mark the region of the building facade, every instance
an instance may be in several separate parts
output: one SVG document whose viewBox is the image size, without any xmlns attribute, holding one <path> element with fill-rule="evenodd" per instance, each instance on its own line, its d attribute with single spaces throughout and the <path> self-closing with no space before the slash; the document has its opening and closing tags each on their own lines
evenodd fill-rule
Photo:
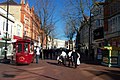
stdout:
<svg viewBox="0 0 120 80">
<path fill-rule="evenodd" d="M 105 0 L 104 11 L 104 24 L 105 38 L 108 44 L 108 47 L 109 45 L 112 49 L 113 50 L 109 50 L 111 51 L 110 56 L 109 54 L 111 64 L 109 65 L 119 65 L 120 67 L 120 0 Z M 106 53 L 105 57 L 107 55 Z"/>
<path fill-rule="evenodd" d="M 53 46 L 54 44 L 54 48 L 65 48 L 65 40 L 56 39 L 55 38 L 53 42 L 54 42 Z"/>
<path fill-rule="evenodd" d="M 92 47 L 94 50 L 94 58 L 98 60 L 101 60 L 102 58 L 102 53 L 99 52 L 101 51 L 99 51 L 102 46 L 105 46 L 103 45 L 104 43 L 104 11 L 103 4 L 105 3 L 98 3 L 101 5 L 97 5 L 93 7 L 92 11 L 91 11 L 93 15 L 92 24 L 91 31 L 92 29 L 92 40 L 91 44 L 92 42 Z"/>
<path fill-rule="evenodd" d="M 4 52 L 5 48 L 5 40 L 3 39 L 6 39 L 6 33 L 7 19 L 8 19 L 8 28 L 7 35 L 7 39 L 9 39 L 9 41 L 7 41 L 7 48 L 8 52 L 7 50 L 7 56 L 11 56 L 12 54 L 12 50 L 13 46 L 12 45 L 13 36 L 12 32 L 13 34 L 13 29 L 15 21 L 14 17 L 12 16 L 14 15 L 8 14 L 8 18 L 7 17 L 7 11 L 5 9 L 1 8 L 0 9 L 0 58 L 4 57 L 5 51 Z"/>
<path fill-rule="evenodd" d="M 43 32 L 40 28 L 40 21 L 39 17 L 35 14 L 34 9 L 34 7 L 30 8 L 29 4 L 27 4 L 29 3 L 24 1 L 26 0 L 21 0 L 20 4 L 17 3 L 12 0 L 10 0 L 9 3 L 9 11 L 14 17 L 14 18 L 23 24 L 23 29 L 22 34 L 23 34 L 22 38 L 25 39 L 29 39 L 33 41 L 35 45 L 36 47 L 36 45 L 41 46 L 40 43 L 42 41 L 40 36 L 43 35 L 44 35 L 44 30 Z M 1 7 L 5 9 L 8 7 L 6 6 L 7 2 L 4 2 L 0 4 L 0 8 Z M 21 36 L 16 36 L 19 37 Z"/>
<path fill-rule="evenodd" d="M 12 27 L 13 32 L 12 30 L 13 38 L 13 42 L 14 42 L 18 39 L 22 39 L 23 35 L 23 25 L 19 20 L 15 20 L 14 25 L 13 29 Z"/>
</svg>

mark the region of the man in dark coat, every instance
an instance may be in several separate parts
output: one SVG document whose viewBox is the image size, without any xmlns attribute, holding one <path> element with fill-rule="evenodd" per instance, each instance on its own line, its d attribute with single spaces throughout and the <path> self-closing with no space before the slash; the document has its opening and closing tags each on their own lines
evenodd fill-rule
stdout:
<svg viewBox="0 0 120 80">
<path fill-rule="evenodd" d="M 74 49 L 71 55 L 73 57 L 74 65 L 75 63 L 75 68 L 77 68 L 77 60 L 78 56 L 77 51 L 76 53 Z"/>
</svg>

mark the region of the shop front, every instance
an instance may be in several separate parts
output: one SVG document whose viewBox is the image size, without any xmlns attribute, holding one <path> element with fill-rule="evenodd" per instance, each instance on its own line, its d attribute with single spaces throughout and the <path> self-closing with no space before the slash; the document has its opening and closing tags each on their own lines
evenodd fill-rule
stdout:
<svg viewBox="0 0 120 80">
<path fill-rule="evenodd" d="M 115 66 L 120 67 L 120 48 L 116 47 L 108 46 L 104 46 L 106 47 L 102 48 L 102 64 L 108 66 L 108 67 Z"/>
<path fill-rule="evenodd" d="M 0 40 L 0 59 L 3 59 L 5 54 L 5 41 L 4 40 Z M 13 46 L 11 41 L 7 41 L 7 57 L 9 56 L 13 56 L 12 55 Z"/>
</svg>

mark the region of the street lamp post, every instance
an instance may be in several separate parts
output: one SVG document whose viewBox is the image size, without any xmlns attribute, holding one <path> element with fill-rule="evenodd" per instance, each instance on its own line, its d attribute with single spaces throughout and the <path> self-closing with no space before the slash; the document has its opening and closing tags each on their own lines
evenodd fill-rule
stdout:
<svg viewBox="0 0 120 80">
<path fill-rule="evenodd" d="M 7 15 L 6 26 L 6 30 L 5 43 L 5 54 L 4 59 L 7 59 L 7 38 L 8 34 L 7 36 L 8 32 L 8 19 L 9 7 L 9 0 L 7 0 Z"/>
<path fill-rule="evenodd" d="M 89 41 L 88 48 L 89 52 L 88 57 L 90 56 L 91 52 L 91 20 L 92 14 L 91 16 L 91 11 L 90 9 L 90 14 L 89 27 Z"/>
</svg>

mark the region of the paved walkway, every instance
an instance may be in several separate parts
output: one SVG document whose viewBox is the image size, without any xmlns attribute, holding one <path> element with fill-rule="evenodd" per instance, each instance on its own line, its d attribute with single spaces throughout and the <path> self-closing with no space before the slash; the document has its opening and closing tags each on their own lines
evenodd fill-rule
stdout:
<svg viewBox="0 0 120 80">
<path fill-rule="evenodd" d="M 75 69 L 72 67 L 67 67 L 60 65 L 57 64 L 57 61 L 53 60 L 40 60 L 39 63 L 40 64 L 32 63 L 29 65 L 19 65 L 19 66 L 11 64 L 4 64 L 0 63 L 0 80 L 120 80 L 120 68 L 109 68 L 104 66 L 96 65 L 81 63 L 82 64 Z"/>
</svg>

